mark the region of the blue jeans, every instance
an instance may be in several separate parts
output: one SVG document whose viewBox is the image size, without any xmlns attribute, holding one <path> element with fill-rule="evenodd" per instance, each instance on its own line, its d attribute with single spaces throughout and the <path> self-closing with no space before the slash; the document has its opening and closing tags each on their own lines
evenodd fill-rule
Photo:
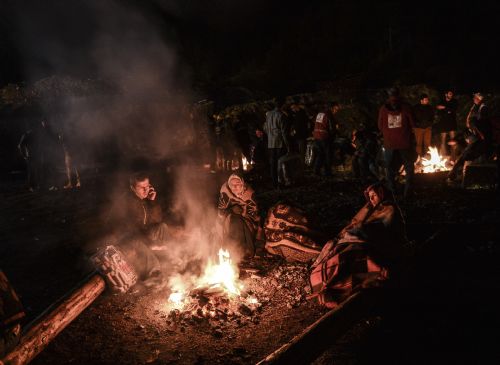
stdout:
<svg viewBox="0 0 500 365">
<path fill-rule="evenodd" d="M 399 150 L 391 149 L 384 149 L 384 158 L 386 166 L 386 177 L 389 189 L 395 194 L 396 193 L 395 184 L 395 178 L 399 170 L 400 166 L 396 157 L 400 157 L 402 164 L 403 162 L 405 173 L 406 173 L 404 195 L 406 195 L 412 186 L 414 174 L 414 159 L 415 157 L 413 149 L 403 149 Z"/>
</svg>

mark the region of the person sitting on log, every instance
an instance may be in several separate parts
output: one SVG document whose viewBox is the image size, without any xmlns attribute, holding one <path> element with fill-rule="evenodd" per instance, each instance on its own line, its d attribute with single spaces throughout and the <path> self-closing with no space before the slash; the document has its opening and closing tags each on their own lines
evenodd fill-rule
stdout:
<svg viewBox="0 0 500 365">
<path fill-rule="evenodd" d="M 218 211 L 216 223 L 216 233 L 218 241 L 223 245 L 236 246 L 243 252 L 245 258 L 249 258 L 254 257 L 257 245 L 256 241 L 261 239 L 261 235 L 260 218 L 257 204 L 254 199 L 254 191 L 241 177 L 236 174 L 232 174 L 226 182 L 221 186 L 218 202 Z"/>
<path fill-rule="evenodd" d="M 330 308 L 335 307 L 353 293 L 363 288 L 377 286 L 397 272 L 404 254 L 404 246 L 406 241 L 405 224 L 403 217 L 399 208 L 393 200 L 392 193 L 379 182 L 368 187 L 364 192 L 367 202 L 335 239 L 328 242 L 323 248 L 320 254 L 312 266 L 310 281 L 312 292 L 312 297 L 318 299 L 320 303 Z"/>
</svg>

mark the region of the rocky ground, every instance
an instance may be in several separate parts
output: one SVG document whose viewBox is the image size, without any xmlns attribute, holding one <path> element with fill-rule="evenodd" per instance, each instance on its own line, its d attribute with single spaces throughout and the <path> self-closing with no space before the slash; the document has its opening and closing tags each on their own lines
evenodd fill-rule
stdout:
<svg viewBox="0 0 500 365">
<path fill-rule="evenodd" d="M 405 286 L 388 294 L 389 298 L 377 314 L 360 318 L 357 324 L 317 360 L 316 364 L 332 364 L 462 362 L 486 363 L 499 358 L 495 341 L 500 319 L 495 292 L 500 288 L 500 257 L 498 225 L 500 220 L 495 192 L 488 190 L 451 188 L 438 179 L 426 178 L 419 183 L 416 200 L 401 205 L 407 221 L 413 256 Z M 290 265 L 268 257 L 255 260 L 259 273 L 243 273 L 242 279 L 262 304 L 259 308 L 242 309 L 238 315 L 214 319 L 173 316 L 166 304 L 166 293 L 113 295 L 107 291 L 68 327 L 34 360 L 34 364 L 61 364 L 216 363 L 255 363 L 284 343 L 322 315 L 326 311 L 305 300 L 306 266 Z M 95 241 L 101 222 L 101 212 L 108 199 L 105 188 L 107 178 L 97 176 L 89 177 L 80 190 L 31 193 L 24 191 L 21 179 L 11 176 L 2 182 L 1 196 L 0 265 L 18 292 L 31 320 L 50 304 L 73 287 L 90 269 L 87 258 L 90 253 L 89 242 Z M 302 206 L 310 214 L 318 229 L 332 236 L 347 222 L 363 203 L 363 184 L 351 178 L 348 173 L 338 172 L 333 178 L 319 179 L 307 173 L 297 185 L 280 191 L 272 190 L 258 172 L 252 172 L 246 176 L 256 190 L 258 202 L 263 212 L 280 199 Z M 214 187 L 224 180 L 224 175 L 213 174 Z"/>
</svg>

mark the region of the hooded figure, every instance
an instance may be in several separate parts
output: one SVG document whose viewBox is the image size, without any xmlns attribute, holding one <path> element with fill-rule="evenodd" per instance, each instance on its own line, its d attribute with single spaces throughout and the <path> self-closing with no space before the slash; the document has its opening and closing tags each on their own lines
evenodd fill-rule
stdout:
<svg viewBox="0 0 500 365">
<path fill-rule="evenodd" d="M 353 241 L 358 242 L 364 242 L 369 241 L 375 244 L 379 243 L 383 246 L 400 246 L 406 241 L 405 226 L 404 220 L 400 210 L 394 201 L 393 195 L 385 186 L 380 183 L 376 183 L 368 187 L 364 192 L 367 203 L 361 208 L 351 221 L 340 233 L 338 237 L 338 243 Z"/>
<path fill-rule="evenodd" d="M 224 246 L 227 243 L 232 244 L 236 244 L 244 253 L 246 257 L 252 257 L 255 253 L 255 241 L 260 235 L 260 218 L 257 205 L 254 199 L 254 190 L 244 182 L 243 178 L 233 173 L 220 189 L 218 204 L 218 215 L 216 223 L 216 231 L 219 239 Z"/>
<path fill-rule="evenodd" d="M 392 201 L 392 194 L 382 185 L 378 183 L 368 187 L 364 192 L 367 202 L 352 219 L 350 224 L 345 227 L 334 240 L 329 241 L 323 248 L 320 254 L 312 266 L 312 271 L 310 277 L 310 283 L 313 295 L 319 302 L 327 307 L 333 308 L 353 293 L 367 287 L 378 286 L 391 275 L 396 273 L 404 256 L 404 244 L 406 240 L 404 220 L 398 206 Z"/>
</svg>

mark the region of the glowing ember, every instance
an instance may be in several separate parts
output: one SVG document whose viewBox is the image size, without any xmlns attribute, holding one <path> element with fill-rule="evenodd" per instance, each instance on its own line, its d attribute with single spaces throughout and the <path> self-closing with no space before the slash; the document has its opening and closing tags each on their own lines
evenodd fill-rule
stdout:
<svg viewBox="0 0 500 365">
<path fill-rule="evenodd" d="M 172 292 L 170 295 L 168 300 L 174 307 L 179 308 L 183 306 L 184 296 L 184 294 L 180 292 Z"/>
<path fill-rule="evenodd" d="M 258 304 L 259 302 L 257 298 L 253 297 L 249 297 L 247 300 L 248 303 L 251 304 Z"/>
<path fill-rule="evenodd" d="M 429 147 L 428 153 L 430 154 L 430 159 L 422 158 L 420 162 L 421 164 L 420 172 L 425 173 L 431 173 L 441 171 L 448 171 L 452 169 L 447 159 L 439 155 L 437 148 L 433 147 Z"/>
</svg>

